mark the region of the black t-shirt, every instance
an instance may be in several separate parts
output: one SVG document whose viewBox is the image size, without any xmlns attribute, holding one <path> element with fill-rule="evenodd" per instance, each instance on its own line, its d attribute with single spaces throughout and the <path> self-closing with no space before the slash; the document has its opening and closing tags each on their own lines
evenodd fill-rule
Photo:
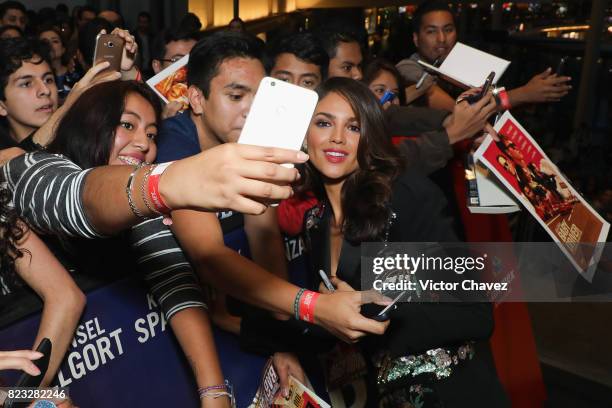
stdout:
<svg viewBox="0 0 612 408">
<path fill-rule="evenodd" d="M 4 129 L 0 134 L 0 150 L 15 147 L 19 147 L 27 152 L 31 152 L 44 149 L 43 147 L 33 141 L 33 136 L 35 132 L 33 132 L 20 142 L 16 143 Z"/>
</svg>

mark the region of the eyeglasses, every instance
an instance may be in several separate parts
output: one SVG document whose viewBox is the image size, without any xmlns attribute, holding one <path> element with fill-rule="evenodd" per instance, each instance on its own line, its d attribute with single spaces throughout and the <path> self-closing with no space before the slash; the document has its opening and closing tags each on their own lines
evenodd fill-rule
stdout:
<svg viewBox="0 0 612 408">
<path fill-rule="evenodd" d="M 174 63 L 178 61 L 179 60 L 185 56 L 183 55 L 177 55 L 169 59 L 159 59 L 159 61 L 166 62 Z"/>
</svg>

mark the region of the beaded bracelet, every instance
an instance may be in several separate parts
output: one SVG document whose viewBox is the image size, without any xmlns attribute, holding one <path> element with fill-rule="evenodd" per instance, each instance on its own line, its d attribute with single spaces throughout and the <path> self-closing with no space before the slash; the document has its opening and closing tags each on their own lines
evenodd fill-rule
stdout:
<svg viewBox="0 0 612 408">
<path fill-rule="evenodd" d="M 300 316 L 299 311 L 300 300 L 303 294 L 306 290 L 305 288 L 300 288 L 294 300 L 293 311 L 294 309 L 294 316 L 296 320 L 300 320 Z"/>
<path fill-rule="evenodd" d="M 126 186 L 126 191 L 128 203 L 130 208 L 134 215 L 143 220 L 147 220 L 149 217 L 144 216 L 140 210 L 136 206 L 133 200 L 132 193 L 133 184 L 134 178 L 139 169 L 145 164 L 141 163 L 134 167 L 134 169 L 128 178 L 128 182 Z"/>
<path fill-rule="evenodd" d="M 210 398 L 216 399 L 220 397 L 227 396 L 230 400 L 231 406 L 235 408 L 235 401 L 233 393 L 233 389 L 230 383 L 226 380 L 224 384 L 202 387 L 198 389 L 198 392 L 200 399 L 211 397 Z"/>
<path fill-rule="evenodd" d="M 200 393 L 200 399 L 208 397 L 215 399 L 223 396 L 227 396 L 231 401 L 232 399 L 232 394 L 226 391 L 206 391 L 208 392 L 204 392 Z"/>
</svg>

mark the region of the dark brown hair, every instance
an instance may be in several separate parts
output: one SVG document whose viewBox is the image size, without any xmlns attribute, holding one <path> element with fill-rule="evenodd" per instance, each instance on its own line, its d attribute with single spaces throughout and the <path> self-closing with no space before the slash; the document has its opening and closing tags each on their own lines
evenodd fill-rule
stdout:
<svg viewBox="0 0 612 408">
<path fill-rule="evenodd" d="M 389 72 L 395 79 L 398 85 L 398 93 L 397 97 L 401 105 L 405 105 L 405 94 L 404 90 L 405 86 L 404 82 L 400 73 L 394 65 L 385 59 L 378 58 L 369 62 L 364 69 L 362 82 L 369 86 L 378 76 L 383 71 Z"/>
<path fill-rule="evenodd" d="M 383 237 L 389 214 L 388 204 L 391 196 L 393 182 L 404 167 L 404 162 L 389 138 L 382 109 L 376 98 L 364 84 L 348 78 L 334 77 L 324 82 L 318 90 L 320 101 L 330 93 L 335 93 L 346 99 L 354 112 L 360 124 L 361 134 L 357 153 L 358 169 L 347 178 L 342 187 L 341 200 L 344 217 L 342 229 L 345 239 L 352 243 L 379 240 Z M 318 170 L 309 162 L 304 166 L 303 183 L 299 190 L 301 192 L 312 191 L 320 199 L 325 199 L 325 192 L 322 179 Z"/>
<path fill-rule="evenodd" d="M 19 258 L 23 255 L 23 251 L 18 249 L 17 245 L 24 237 L 27 231 L 26 227 L 19 219 L 16 212 L 10 204 L 12 198 L 11 191 L 4 187 L 0 186 L 0 276 L 6 279 L 5 283 L 9 284 L 13 282 L 15 277 L 14 273 L 15 259 Z"/>
<path fill-rule="evenodd" d="M 158 97 L 145 85 L 136 81 L 114 81 L 96 85 L 84 92 L 77 101 L 66 113 L 58 125 L 53 142 L 47 148 L 48 152 L 63 154 L 83 169 L 107 165 L 114 141 L 116 128 L 119 124 L 124 110 L 127 97 L 130 93 L 135 93 L 146 99 L 154 109 L 157 123 L 160 122 L 161 107 Z"/>
</svg>

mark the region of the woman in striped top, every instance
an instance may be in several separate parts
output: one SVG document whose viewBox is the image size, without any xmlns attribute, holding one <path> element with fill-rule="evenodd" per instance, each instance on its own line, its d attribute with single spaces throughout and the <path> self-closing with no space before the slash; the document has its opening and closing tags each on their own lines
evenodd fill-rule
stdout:
<svg viewBox="0 0 612 408">
<path fill-rule="evenodd" d="M 121 273 L 134 267 L 141 271 L 150 290 L 163 311 L 193 368 L 199 387 L 222 384 L 224 380 L 217 356 L 205 303 L 200 285 L 189 263 L 180 250 L 167 250 L 178 247 L 170 230 L 164 225 L 161 218 L 151 219 L 133 227 L 126 237 L 131 246 L 131 252 L 123 251 L 127 243 L 121 239 L 97 241 L 94 245 L 97 251 L 87 251 L 87 257 L 94 260 L 87 263 L 86 269 L 100 269 L 98 265 L 102 260 L 95 256 L 101 245 L 114 253 L 113 262 L 106 270 L 120 269 Z M 134 81 L 116 81 L 95 86 L 83 93 L 78 103 L 69 109 L 58 125 L 54 140 L 48 147 L 48 152 L 61 154 L 71 159 L 79 168 L 88 169 L 106 165 L 123 165 L 134 166 L 135 171 L 144 165 L 154 161 L 156 153 L 155 138 L 161 110 L 158 99 L 145 85 Z M 101 235 L 85 223 L 77 223 L 79 230 L 78 235 L 92 237 Z M 68 217 L 84 218 L 84 214 L 76 208 Z M 140 195 L 139 184 L 130 189 L 133 196 Z M 215 403 L 219 406 L 229 406 L 229 400 L 221 399 Z M 79 249 L 90 247 L 87 242 L 79 242 Z"/>
</svg>

